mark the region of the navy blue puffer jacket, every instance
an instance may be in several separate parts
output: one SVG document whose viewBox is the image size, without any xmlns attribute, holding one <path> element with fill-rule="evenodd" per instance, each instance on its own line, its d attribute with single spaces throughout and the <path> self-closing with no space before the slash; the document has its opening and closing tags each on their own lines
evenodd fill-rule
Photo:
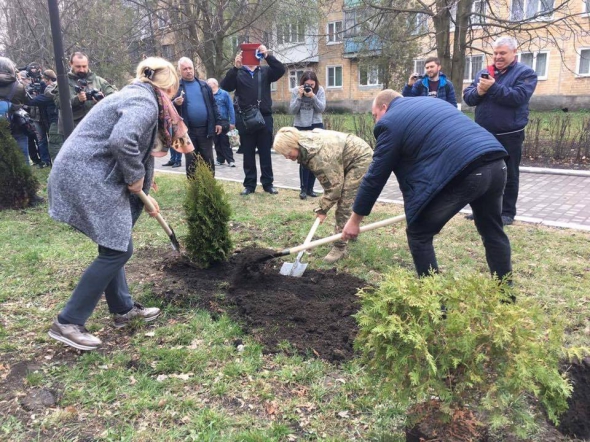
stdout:
<svg viewBox="0 0 590 442">
<path fill-rule="evenodd" d="M 488 132 L 447 102 L 424 97 L 407 98 L 403 97 L 393 100 L 386 113 L 375 126 L 374 132 L 377 142 L 373 156 L 373 160 L 360 186 L 353 208 L 354 212 L 363 216 L 369 215 L 375 202 L 393 171 L 396 175 L 404 200 L 405 211 L 408 225 L 412 223 L 423 208 L 455 177 L 469 165 L 484 155 L 497 152 L 500 157 L 508 155 L 500 143 Z"/>
<path fill-rule="evenodd" d="M 442 72 L 439 76 L 439 83 L 437 91 L 437 98 L 444 100 L 456 107 L 457 103 L 454 88 L 452 83 Z M 405 97 L 420 96 L 429 96 L 429 80 L 426 75 L 422 80 L 415 82 L 413 86 L 405 85 L 402 91 L 402 95 Z"/>
<path fill-rule="evenodd" d="M 502 73 L 497 72 L 493 69 L 485 69 L 477 73 L 474 82 L 463 91 L 463 100 L 470 106 L 476 106 L 475 113 L 475 121 L 493 134 L 499 134 L 523 129 L 528 124 L 529 102 L 537 84 L 537 75 L 534 70 L 519 62 L 514 62 Z M 477 93 L 477 87 L 482 73 L 489 73 L 494 76 L 495 82 L 490 88 L 485 95 L 481 96 Z"/>
</svg>

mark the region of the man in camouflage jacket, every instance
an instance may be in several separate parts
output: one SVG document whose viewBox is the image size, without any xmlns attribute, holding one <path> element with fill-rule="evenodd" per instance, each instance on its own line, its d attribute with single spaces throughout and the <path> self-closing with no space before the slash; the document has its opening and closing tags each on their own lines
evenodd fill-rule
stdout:
<svg viewBox="0 0 590 442">
<path fill-rule="evenodd" d="M 372 160 L 373 151 L 365 141 L 353 135 L 329 130 L 317 129 L 310 131 L 300 131 L 292 127 L 286 127 L 279 130 L 275 138 L 273 148 L 288 159 L 298 162 L 312 171 L 324 189 L 324 193 L 320 201 L 320 206 L 313 211 L 323 222 L 329 210 L 336 204 L 336 233 L 340 232 L 346 223 L 351 214 L 352 206 L 362 179 Z M 336 241 L 330 253 L 323 259 L 329 263 L 333 263 L 345 256 L 347 252 L 347 241 Z"/>
</svg>

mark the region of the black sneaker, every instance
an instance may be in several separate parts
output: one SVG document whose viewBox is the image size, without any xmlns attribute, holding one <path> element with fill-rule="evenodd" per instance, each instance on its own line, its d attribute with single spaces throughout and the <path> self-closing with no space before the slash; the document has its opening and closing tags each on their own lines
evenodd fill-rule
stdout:
<svg viewBox="0 0 590 442">
<path fill-rule="evenodd" d="M 301 200 L 305 200 L 307 197 L 307 193 L 305 191 L 301 191 L 299 195 L 299 196 Z"/>
<path fill-rule="evenodd" d="M 279 193 L 277 189 L 275 187 L 271 186 L 264 188 L 264 190 L 265 192 L 270 194 L 275 195 Z"/>
<path fill-rule="evenodd" d="M 474 220 L 474 218 L 473 214 L 467 214 L 469 215 L 465 215 L 465 219 L 470 220 Z"/>
<path fill-rule="evenodd" d="M 172 168 L 176 168 L 181 167 L 182 164 L 179 162 L 177 162 L 173 164 L 172 167 Z"/>
<path fill-rule="evenodd" d="M 506 216 L 504 214 L 501 218 L 504 226 L 511 225 L 513 224 L 514 220 L 512 217 Z"/>
<path fill-rule="evenodd" d="M 253 190 L 248 188 L 244 188 L 244 189 L 240 194 L 240 195 L 245 196 L 249 195 L 256 192 Z"/>
<path fill-rule="evenodd" d="M 176 163 L 172 161 L 168 161 L 168 162 L 163 164 L 161 165 L 166 167 L 169 166 L 172 166 Z"/>
</svg>

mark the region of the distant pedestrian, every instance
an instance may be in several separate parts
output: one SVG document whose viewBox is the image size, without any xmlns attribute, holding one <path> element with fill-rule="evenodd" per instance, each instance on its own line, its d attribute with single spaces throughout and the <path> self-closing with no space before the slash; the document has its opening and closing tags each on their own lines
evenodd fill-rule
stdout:
<svg viewBox="0 0 590 442">
<path fill-rule="evenodd" d="M 424 74 L 418 73 L 413 73 L 408 80 L 408 82 L 402 90 L 403 97 L 415 97 L 424 96 L 438 98 L 448 102 L 455 107 L 457 107 L 457 102 L 454 88 L 452 83 L 441 71 L 441 67 L 440 60 L 436 57 L 430 57 L 425 60 L 424 68 L 425 70 Z"/>
<path fill-rule="evenodd" d="M 214 78 L 209 78 L 207 83 L 211 88 L 220 114 L 227 128 L 221 131 L 223 132 L 216 135 L 214 139 L 215 150 L 217 155 L 215 166 L 220 166 L 227 162 L 228 166 L 235 167 L 235 163 L 232 149 L 230 145 L 230 141 L 227 132 L 235 129 L 235 113 L 233 103 L 229 94 L 219 87 L 218 81 Z"/>
<path fill-rule="evenodd" d="M 291 91 L 291 98 L 289 112 L 295 115 L 294 122 L 294 127 L 300 130 L 312 130 L 316 128 L 324 129 L 322 113 L 326 110 L 326 99 L 324 89 L 320 85 L 316 74 L 312 71 L 305 71 L 300 78 L 299 85 Z M 299 172 L 300 178 L 300 199 L 304 200 L 308 196 L 313 197 L 317 197 L 314 191 L 315 175 L 305 165 L 300 164 Z"/>
<path fill-rule="evenodd" d="M 494 64 L 489 66 L 477 73 L 472 83 L 463 91 L 463 100 L 470 106 L 476 106 L 475 113 L 475 121 L 495 136 L 506 150 L 509 156 L 506 162 L 508 172 L 502 207 L 502 220 L 505 225 L 511 225 L 517 212 L 516 207 L 519 189 L 519 167 L 521 160 L 523 143 L 525 136 L 525 127 L 528 123 L 529 103 L 537 84 L 537 75 L 534 70 L 524 64 L 517 61 L 517 41 L 511 37 L 500 37 L 492 45 L 494 53 L 493 58 Z"/>
</svg>

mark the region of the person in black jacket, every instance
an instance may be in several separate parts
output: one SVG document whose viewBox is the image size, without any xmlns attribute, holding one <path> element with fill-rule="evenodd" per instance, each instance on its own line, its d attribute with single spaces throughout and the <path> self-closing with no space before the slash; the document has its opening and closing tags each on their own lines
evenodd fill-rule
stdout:
<svg viewBox="0 0 590 442">
<path fill-rule="evenodd" d="M 214 136 L 222 133 L 222 119 L 211 89 L 207 83 L 196 78 L 193 63 L 188 57 L 182 57 L 178 62 L 178 68 L 181 74 L 180 87 L 173 102 L 179 111 L 189 129 L 189 136 L 196 150 L 185 155 L 187 177 L 194 178 L 196 163 L 196 155 L 200 155 L 210 167 L 214 175 L 215 171 L 213 148 Z M 171 166 L 180 166 L 180 159 Z"/>
<path fill-rule="evenodd" d="M 372 112 L 376 122 L 374 133 L 377 141 L 372 162 L 358 190 L 351 216 L 343 230 L 343 241 L 358 237 L 360 223 L 365 216 L 369 215 L 376 200 L 393 171 L 403 194 L 407 225 L 407 238 L 417 272 L 421 277 L 439 271 L 433 245 L 433 238 L 455 214 L 469 203 L 473 209 L 475 225 L 482 238 L 490 271 L 500 279 L 511 277 L 511 250 L 509 240 L 503 229 L 501 215 L 503 190 L 506 180 L 506 151 L 492 135 L 445 101 L 422 98 L 406 98 L 391 89 L 379 92 L 373 103 Z"/>
<path fill-rule="evenodd" d="M 260 45 L 257 52 L 266 60 L 269 66 L 243 66 L 241 52 L 235 58 L 234 67 L 229 70 L 220 84 L 221 88 L 229 92 L 235 91 L 235 101 L 238 114 L 240 109 L 244 110 L 253 106 L 258 106 L 266 124 L 265 127 L 252 134 L 246 134 L 240 127 L 239 118 L 236 114 L 236 125 L 240 135 L 241 147 L 244 156 L 243 163 L 245 178 L 243 183 L 244 189 L 240 195 L 248 195 L 255 192 L 257 181 L 257 172 L 255 154 L 257 148 L 259 153 L 261 172 L 260 181 L 265 192 L 276 195 L 278 191 L 273 185 L 274 180 L 271 157 L 271 149 L 273 138 L 272 100 L 271 96 L 270 84 L 280 79 L 285 74 L 285 68 L 282 63 L 268 53 L 266 46 Z M 261 86 L 261 100 L 258 104 L 258 95 L 259 75 Z"/>
</svg>

